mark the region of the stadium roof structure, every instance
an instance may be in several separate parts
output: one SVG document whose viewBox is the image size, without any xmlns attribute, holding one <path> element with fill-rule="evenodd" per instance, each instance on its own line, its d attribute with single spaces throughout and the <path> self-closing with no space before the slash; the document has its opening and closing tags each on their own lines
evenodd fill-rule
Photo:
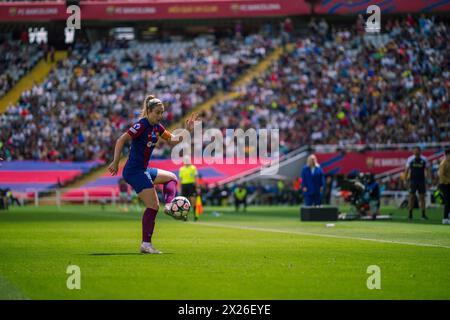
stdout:
<svg viewBox="0 0 450 320">
<path fill-rule="evenodd" d="M 145 20 L 237 18 L 252 17 L 270 17 L 304 15 L 310 14 L 310 5 L 304 0 L 170 0 L 82 0 L 80 3 L 82 19 L 86 20 L 109 21 L 114 20 L 118 21 Z M 381 10 L 381 14 L 392 13 L 413 13 L 446 12 L 450 11 L 450 1 L 394 0 L 375 1 L 365 0 L 323 0 L 315 8 L 315 12 L 319 14 L 365 14 L 369 5 L 377 4 Z M 66 12 L 66 1 L 61 0 L 57 1 L 37 1 L 29 2 L 23 1 L 0 3 L 0 22 L 41 21 L 57 21 L 66 20 L 70 14 Z"/>
</svg>

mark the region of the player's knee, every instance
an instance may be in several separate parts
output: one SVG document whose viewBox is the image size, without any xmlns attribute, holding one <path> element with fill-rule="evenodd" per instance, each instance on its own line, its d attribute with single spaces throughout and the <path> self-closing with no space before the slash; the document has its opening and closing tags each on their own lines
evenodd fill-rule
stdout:
<svg viewBox="0 0 450 320">
<path fill-rule="evenodd" d="M 159 200 L 156 196 L 156 200 L 155 198 L 152 202 L 152 208 L 156 210 L 158 210 L 160 205 L 159 202 Z"/>
<path fill-rule="evenodd" d="M 158 210 L 159 208 L 159 200 L 157 196 L 152 196 L 148 198 L 144 201 L 146 208 L 155 209 L 153 210 Z"/>
<path fill-rule="evenodd" d="M 170 181 L 175 181 L 173 182 L 178 183 L 178 179 L 176 175 L 173 173 L 171 173 L 169 177 L 170 179 Z"/>
<path fill-rule="evenodd" d="M 146 208 L 152 209 L 158 211 L 159 209 L 159 201 L 155 202 L 157 203 L 150 203 L 146 204 Z"/>
</svg>

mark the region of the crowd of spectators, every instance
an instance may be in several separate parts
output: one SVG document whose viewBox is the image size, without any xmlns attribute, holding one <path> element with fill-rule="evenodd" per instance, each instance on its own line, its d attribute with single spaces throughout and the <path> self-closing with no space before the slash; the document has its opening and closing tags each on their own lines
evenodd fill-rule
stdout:
<svg viewBox="0 0 450 320">
<path fill-rule="evenodd" d="M 43 55 L 42 46 L 35 44 L 28 44 L 20 40 L 9 40 L 5 39 L 0 44 L 0 98 L 4 96 L 22 77 L 30 71 Z"/>
<path fill-rule="evenodd" d="M 317 23 L 313 20 L 309 25 L 309 34 L 296 40 L 293 51 L 286 51 L 267 71 L 239 90 L 239 97 L 215 105 L 212 110 L 203 114 L 204 127 L 227 128 L 279 128 L 281 151 L 286 152 L 304 145 L 317 144 L 331 144 L 346 145 L 379 143 L 385 144 L 450 141 L 450 109 L 449 104 L 450 72 L 448 68 L 450 51 L 449 28 L 447 24 L 423 16 L 416 20 L 410 17 L 404 20 L 390 20 L 385 23 L 384 41 L 374 44 L 370 37 L 362 34 L 359 27 L 349 28 L 329 26 L 325 19 Z"/>
<path fill-rule="evenodd" d="M 311 20 L 307 34 L 300 37 L 294 35 L 292 21 L 282 24 L 282 42 L 293 42 L 293 49 L 284 48 L 283 54 L 263 73 L 242 87 L 231 89 L 231 83 L 280 43 L 258 34 L 220 39 L 213 43 L 203 42 L 172 43 L 168 46 L 135 42 L 102 41 L 94 44 L 78 43 L 69 58 L 60 63 L 50 74 L 44 83 L 24 92 L 19 102 L 0 117 L 0 152 L 8 159 L 70 160 L 75 161 L 98 159 L 110 160 L 115 139 L 137 118 L 145 93 L 151 93 L 161 98 L 167 107 L 166 124 L 174 123 L 184 114 L 219 91 L 233 91 L 238 97 L 217 104 L 200 115 L 203 122 L 203 128 L 234 129 L 280 129 L 280 152 L 285 153 L 301 146 L 315 144 L 336 144 L 341 146 L 378 143 L 385 144 L 450 141 L 450 72 L 448 67 L 450 55 L 449 26 L 432 18 L 407 16 L 404 20 L 394 19 L 383 21 L 383 36 L 377 37 L 365 35 L 361 19 L 352 27 L 329 24 L 323 19 L 319 21 Z M 385 189 L 405 189 L 400 180 L 394 179 L 386 184 Z M 168 155 L 168 148 L 156 148 L 155 156 Z M 243 27 L 238 25 L 235 33 L 241 35 Z"/>
<path fill-rule="evenodd" d="M 164 124 L 168 125 L 177 120 L 190 109 L 203 102 L 217 92 L 229 89 L 230 84 L 248 68 L 258 63 L 275 45 L 271 40 L 267 40 L 259 34 L 254 34 L 237 41 L 231 38 L 221 39 L 214 43 L 207 41 L 197 41 L 162 43 L 127 42 L 111 40 L 94 43 L 78 42 L 67 59 L 59 62 L 56 68 L 52 70 L 44 82 L 23 93 L 18 103 L 10 107 L 6 113 L 0 116 L 0 151 L 6 159 L 55 160 L 81 161 L 99 159 L 109 160 L 113 153 L 114 142 L 139 115 L 142 103 L 146 94 L 151 93 L 162 99 L 166 106 L 167 112 Z"/>
</svg>

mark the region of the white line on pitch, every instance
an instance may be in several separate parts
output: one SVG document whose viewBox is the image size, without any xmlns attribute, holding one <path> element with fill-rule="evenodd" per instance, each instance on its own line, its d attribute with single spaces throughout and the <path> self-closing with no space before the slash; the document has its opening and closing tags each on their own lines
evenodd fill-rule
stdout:
<svg viewBox="0 0 450 320">
<path fill-rule="evenodd" d="M 235 229 L 247 230 L 268 232 L 303 235 L 312 236 L 323 237 L 354 240 L 367 241 L 392 244 L 406 245 L 424 247 L 433 247 L 450 249 L 450 246 L 433 244 L 416 243 L 408 242 L 396 241 L 376 239 L 346 236 L 326 234 L 322 234 L 314 233 L 299 231 L 290 231 L 277 229 L 261 228 L 256 227 L 240 226 L 224 224 L 217 223 L 199 222 L 195 222 L 198 224 L 216 227 L 234 228 Z"/>
</svg>

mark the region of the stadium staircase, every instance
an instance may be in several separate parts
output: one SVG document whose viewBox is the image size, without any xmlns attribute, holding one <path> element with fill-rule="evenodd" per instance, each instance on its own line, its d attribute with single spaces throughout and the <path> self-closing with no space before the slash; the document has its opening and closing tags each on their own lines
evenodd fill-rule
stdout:
<svg viewBox="0 0 450 320">
<path fill-rule="evenodd" d="M 255 78 L 263 73 L 275 61 L 279 59 L 283 53 L 283 47 L 278 47 L 265 58 L 256 65 L 249 70 L 235 81 L 232 86 L 232 90 L 228 92 L 219 92 L 204 103 L 199 105 L 186 115 L 180 122 L 181 125 L 192 113 L 201 113 L 202 111 L 206 111 L 212 108 L 216 104 L 221 103 L 225 101 L 234 99 L 242 94 L 239 90 L 239 88 L 244 86 L 250 82 Z M 294 46 L 293 44 L 288 44 L 286 50 L 290 51 L 293 50 Z"/>
<path fill-rule="evenodd" d="M 306 164 L 306 160 L 311 151 L 308 145 L 294 150 L 282 156 L 277 160 L 259 167 L 245 171 L 238 175 L 220 181 L 219 185 L 228 185 L 252 182 L 258 180 L 289 180 L 294 178 L 293 175 L 298 175 L 305 164 Z"/>
<path fill-rule="evenodd" d="M 46 61 L 44 56 L 29 73 L 23 76 L 15 86 L 4 96 L 0 100 L 0 113 L 5 112 L 8 106 L 16 104 L 19 100 L 20 97 L 23 92 L 32 88 L 35 84 L 39 84 L 43 82 L 49 73 L 52 68 L 55 67 L 57 62 L 62 60 L 67 57 L 67 51 L 55 51 L 55 62 L 51 63 Z"/>
<path fill-rule="evenodd" d="M 245 74 L 241 76 L 233 83 L 231 92 L 219 92 L 209 99 L 196 107 L 188 113 L 178 122 L 168 127 L 169 130 L 176 128 L 182 127 L 186 119 L 193 113 L 199 113 L 211 109 L 214 105 L 224 101 L 233 99 L 241 94 L 238 90 L 241 87 L 245 85 L 261 74 L 275 61 L 283 54 L 283 47 L 278 47 L 266 57 L 256 65 L 250 68 Z M 66 188 L 78 188 L 96 180 L 104 175 L 109 164 L 108 163 L 100 167 L 85 175 L 73 182 L 68 184 Z M 125 164 L 127 158 L 122 156 L 119 167 Z M 285 50 L 292 50 L 295 45 L 289 44 Z"/>
</svg>

